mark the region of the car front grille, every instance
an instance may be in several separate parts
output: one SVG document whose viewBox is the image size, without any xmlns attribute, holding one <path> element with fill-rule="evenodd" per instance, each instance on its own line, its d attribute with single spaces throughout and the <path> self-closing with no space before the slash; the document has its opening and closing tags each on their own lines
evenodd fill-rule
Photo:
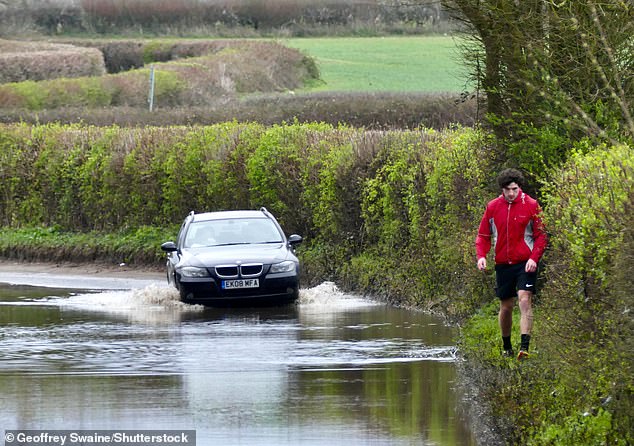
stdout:
<svg viewBox="0 0 634 446">
<path fill-rule="evenodd" d="M 219 265 L 215 267 L 216 274 L 219 278 L 226 279 L 231 279 L 240 277 L 247 278 L 251 278 L 258 277 L 262 274 L 263 270 L 263 264 L 259 263 L 257 264 L 229 265 Z"/>
<path fill-rule="evenodd" d="M 240 273 L 242 277 L 246 277 L 250 278 L 253 277 L 257 277 L 261 275 L 263 270 L 263 264 L 245 264 L 240 266 Z"/>
<path fill-rule="evenodd" d="M 220 265 L 215 267 L 215 271 L 218 277 L 227 279 L 239 277 L 239 270 L 238 265 Z"/>
</svg>

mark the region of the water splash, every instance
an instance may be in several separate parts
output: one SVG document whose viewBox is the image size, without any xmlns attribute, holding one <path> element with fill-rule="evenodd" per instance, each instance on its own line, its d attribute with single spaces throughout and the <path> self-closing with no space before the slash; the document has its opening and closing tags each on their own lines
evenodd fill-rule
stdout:
<svg viewBox="0 0 634 446">
<path fill-rule="evenodd" d="M 345 293 L 340 290 L 334 282 L 326 281 L 312 288 L 300 290 L 300 297 L 297 303 L 303 309 L 310 309 L 321 310 L 325 308 L 334 309 L 357 308 L 367 306 L 375 306 L 383 304 L 352 294 Z"/>
<path fill-rule="evenodd" d="M 78 311 L 104 313 L 109 315 L 126 318 L 131 322 L 151 324 L 163 324 L 178 323 L 188 316 L 201 313 L 208 308 L 202 305 L 192 305 L 181 302 L 178 291 L 165 283 L 153 282 L 143 287 L 122 290 L 116 289 L 103 289 L 99 291 L 81 291 L 63 295 L 55 294 L 42 298 L 22 298 L 1 304 L 21 306 L 58 306 L 64 311 Z M 296 304 L 301 319 L 306 323 L 309 318 L 313 323 L 330 321 L 345 313 L 358 310 L 368 309 L 385 304 L 356 295 L 342 292 L 334 282 L 324 282 L 314 287 L 300 290 L 300 296 Z"/>
<path fill-rule="evenodd" d="M 178 291 L 165 285 L 152 284 L 142 288 L 124 291 L 108 291 L 97 293 L 89 293 L 73 295 L 67 298 L 58 298 L 47 300 L 48 304 L 55 303 L 63 309 L 71 311 L 76 310 L 102 312 L 112 315 L 125 317 L 131 322 L 154 325 L 169 324 L 179 322 L 184 315 L 203 312 L 205 307 L 201 305 L 189 305 L 180 301 Z"/>
<path fill-rule="evenodd" d="M 205 307 L 198 305 L 190 305 L 180 302 L 178 291 L 171 287 L 152 284 L 143 288 L 124 291 L 109 291 L 97 293 L 90 293 L 73 295 L 65 299 L 59 299 L 60 306 L 87 309 L 105 309 L 124 312 L 130 311 L 154 309 L 158 310 L 165 309 L 174 309 L 184 311 L 201 311 Z"/>
</svg>

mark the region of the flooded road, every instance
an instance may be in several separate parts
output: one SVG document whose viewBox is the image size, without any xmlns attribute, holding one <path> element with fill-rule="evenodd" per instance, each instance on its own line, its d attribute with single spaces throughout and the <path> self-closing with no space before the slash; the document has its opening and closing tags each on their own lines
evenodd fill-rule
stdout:
<svg viewBox="0 0 634 446">
<path fill-rule="evenodd" d="M 390 307 L 359 297 L 343 294 L 330 282 L 301 292 L 298 304 L 275 308 L 237 309 L 213 309 L 181 304 L 175 291 L 160 282 L 137 280 L 123 282 L 101 278 L 77 278 L 70 289 L 68 278 L 29 276 L 13 279 L 13 284 L 0 283 L 0 429 L 195 429 L 198 445 L 476 445 L 457 389 L 454 350 L 455 332 L 433 317 L 414 311 Z M 0 282 L 9 280 L 0 275 Z"/>
</svg>

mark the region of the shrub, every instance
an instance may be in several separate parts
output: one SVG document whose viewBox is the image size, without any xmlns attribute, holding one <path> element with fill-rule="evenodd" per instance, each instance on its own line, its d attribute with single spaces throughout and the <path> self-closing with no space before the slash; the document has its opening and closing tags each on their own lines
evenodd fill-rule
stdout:
<svg viewBox="0 0 634 446">
<path fill-rule="evenodd" d="M 126 231 L 118 231 L 109 233 L 97 232 L 78 233 L 74 232 L 66 232 L 57 227 L 29 227 L 16 230 L 8 230 L 0 227 L 0 256 L 21 261 L 64 262 L 71 258 L 77 262 L 94 262 L 100 264 L 111 264 L 118 265 L 123 262 L 129 264 L 155 267 L 160 268 L 164 259 L 164 253 L 159 249 L 160 241 L 171 239 L 178 230 L 177 226 L 165 229 L 151 227 L 141 227 Z"/>
<path fill-rule="evenodd" d="M 98 49 L 59 44 L 54 44 L 43 42 L 25 42 L 0 40 L 0 84 L 13 82 L 34 81 L 61 78 L 73 78 L 85 76 L 102 76 L 105 72 L 105 65 L 102 53 Z"/>
<path fill-rule="evenodd" d="M 209 55 L 155 65 L 155 103 L 157 107 L 172 107 L 178 105 L 216 103 L 223 97 L 236 97 L 236 93 L 245 93 L 279 91 L 297 88 L 314 73 L 314 67 L 306 65 L 308 60 L 297 50 L 292 50 L 271 42 L 239 42 L 226 49 Z M 0 108 L 18 107 L 33 110 L 50 109 L 65 106 L 91 106 L 116 105 L 147 106 L 149 69 L 141 69 L 124 73 L 93 78 L 61 79 L 22 84 L 14 83 L 0 86 Z M 65 90 L 71 91 L 69 95 L 59 94 Z"/>
<path fill-rule="evenodd" d="M 321 133 L 333 130 L 328 124 L 299 124 L 298 123 L 270 127 L 261 135 L 256 149 L 247 162 L 247 177 L 249 181 L 252 207 L 267 206 L 274 213 L 280 215 L 280 223 L 290 231 L 309 235 L 313 233 L 312 215 L 309 203 L 305 196 L 306 191 L 317 179 L 315 175 L 324 152 L 329 149 L 329 144 L 320 142 Z"/>
<path fill-rule="evenodd" d="M 599 147 L 589 152 L 575 154 L 548 185 L 546 197 L 548 205 L 546 225 L 552 233 L 552 246 L 548 257 L 547 282 L 543 294 L 547 317 L 544 324 L 544 336 L 550 340 L 544 347 L 545 353 L 553 358 L 551 366 L 569 373 L 562 373 L 562 381 L 571 388 L 577 389 L 592 381 L 592 387 L 581 395 L 575 395 L 570 403 L 572 410 L 585 411 L 592 407 L 601 407 L 601 400 L 608 398 L 615 402 L 605 408 L 611 415 L 622 434 L 632 430 L 626 418 L 620 411 L 632 412 L 631 352 L 633 347 L 631 318 L 628 313 L 634 302 L 629 291 L 633 287 L 632 276 L 623 275 L 630 267 L 632 211 L 634 207 L 634 151 L 628 146 Z M 596 441 L 600 441 L 602 433 L 598 429 Z"/>
<path fill-rule="evenodd" d="M 118 41 L 107 41 L 105 44 L 98 41 L 94 44 L 103 54 L 105 65 L 108 73 L 116 73 L 133 69 L 141 68 L 144 64 L 143 53 L 143 43 L 139 41 L 124 40 Z M 86 42 L 82 41 L 84 45 Z"/>
<path fill-rule="evenodd" d="M 422 163 L 426 179 L 424 187 L 425 204 L 422 208 L 426 215 L 416 237 L 412 234 L 412 240 L 423 240 L 422 244 L 428 248 L 423 257 L 434 264 L 434 270 L 430 277 L 430 291 L 436 300 L 442 300 L 445 312 L 458 316 L 470 316 L 481 304 L 483 299 L 490 298 L 493 287 L 490 279 L 480 273 L 475 267 L 474 247 L 475 233 L 486 203 L 491 197 L 488 186 L 495 167 L 495 157 L 491 139 L 484 133 L 472 129 L 444 131 L 441 137 L 430 140 L 429 154 Z"/>
<path fill-rule="evenodd" d="M 407 271 L 405 283 L 412 280 L 420 281 L 421 287 L 402 286 L 416 292 L 405 300 L 430 305 L 441 305 L 446 312 L 455 315 L 468 314 L 480 304 L 477 296 L 483 296 L 482 281 L 477 279 L 471 252 L 476 227 L 486 202 L 486 177 L 494 158 L 481 133 L 471 130 L 446 130 L 440 134 L 430 131 L 389 136 L 403 140 L 383 138 L 384 145 L 373 161 L 377 171 L 366 180 L 362 203 L 362 213 L 367 241 L 378 248 L 378 258 L 399 252 L 409 261 L 399 269 Z M 433 270 L 424 265 L 434 264 Z"/>
<path fill-rule="evenodd" d="M 627 146 L 611 147 L 600 147 L 589 153 L 576 155 L 571 160 L 552 181 L 547 189 L 547 201 L 550 210 L 547 223 L 558 229 L 553 235 L 553 246 L 558 256 L 552 256 L 549 262 L 552 266 L 550 273 L 555 275 L 568 274 L 567 280 L 557 281 L 564 289 L 557 290 L 574 299 L 571 311 L 580 310 L 591 326 L 585 328 L 593 332 L 593 336 L 605 335 L 604 330 L 595 330 L 602 325 L 605 306 L 602 296 L 609 287 L 609 279 L 613 272 L 615 254 L 622 243 L 626 226 L 625 211 L 630 208 L 634 188 L 631 179 L 634 172 L 634 152 Z"/>
</svg>

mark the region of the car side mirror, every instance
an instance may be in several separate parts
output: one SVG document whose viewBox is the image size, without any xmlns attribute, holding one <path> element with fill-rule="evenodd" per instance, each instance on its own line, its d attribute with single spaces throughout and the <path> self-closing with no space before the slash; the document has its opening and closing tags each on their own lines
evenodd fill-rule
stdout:
<svg viewBox="0 0 634 446">
<path fill-rule="evenodd" d="M 175 243 L 173 241 L 169 241 L 164 243 L 161 245 L 161 250 L 163 250 L 165 252 L 173 252 L 177 251 L 177 247 Z"/>
<path fill-rule="evenodd" d="M 300 244 L 303 240 L 303 239 L 300 235 L 294 234 L 288 238 L 288 240 L 289 244 L 294 247 L 296 245 Z"/>
</svg>

